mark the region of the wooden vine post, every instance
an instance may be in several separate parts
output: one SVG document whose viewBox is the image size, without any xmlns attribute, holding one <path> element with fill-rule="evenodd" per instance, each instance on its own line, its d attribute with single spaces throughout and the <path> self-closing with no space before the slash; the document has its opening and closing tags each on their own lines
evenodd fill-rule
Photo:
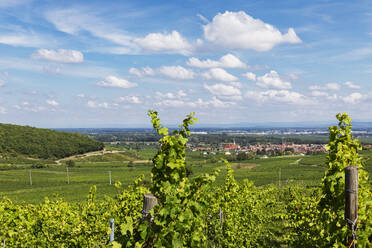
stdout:
<svg viewBox="0 0 372 248">
<path fill-rule="evenodd" d="M 349 166 L 345 168 L 345 219 L 349 227 L 352 232 L 352 241 L 351 245 L 354 244 L 355 246 L 356 232 L 357 228 L 358 212 L 358 166 L 353 165 L 349 165 Z"/>
<path fill-rule="evenodd" d="M 67 180 L 67 184 L 71 183 L 70 182 L 69 173 L 68 166 L 66 166 L 66 172 Z"/>
<path fill-rule="evenodd" d="M 150 193 L 146 193 L 145 195 L 144 193 L 143 203 L 143 207 L 142 214 L 143 220 L 146 220 L 153 221 L 153 216 L 150 215 L 150 212 L 153 207 L 157 204 L 157 199 L 154 195 Z"/>
</svg>

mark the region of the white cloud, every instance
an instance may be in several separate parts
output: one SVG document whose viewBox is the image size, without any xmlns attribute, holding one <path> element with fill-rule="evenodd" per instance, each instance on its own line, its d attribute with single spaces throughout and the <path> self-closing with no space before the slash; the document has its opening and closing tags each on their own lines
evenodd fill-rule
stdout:
<svg viewBox="0 0 372 248">
<path fill-rule="evenodd" d="M 139 97 L 137 96 L 121 96 L 123 97 L 118 97 L 120 98 L 116 101 L 121 102 L 125 102 L 130 103 L 137 104 L 141 103 L 141 101 Z"/>
<path fill-rule="evenodd" d="M 340 97 L 336 94 L 329 94 L 328 92 L 315 90 L 311 92 L 311 95 L 315 97 L 324 97 L 328 99 L 329 100 L 336 100 Z"/>
<path fill-rule="evenodd" d="M 166 33 L 151 33 L 144 37 L 145 38 L 140 38 L 134 39 L 134 42 L 144 50 L 146 51 L 161 52 L 188 54 L 193 50 L 192 45 L 183 37 L 176 31 L 172 31 L 170 34 Z"/>
<path fill-rule="evenodd" d="M 154 104 L 157 106 L 161 106 L 174 107 L 180 107 L 191 106 L 191 107 L 195 106 L 194 104 L 190 102 L 186 102 L 181 100 L 175 99 L 166 99 Z"/>
<path fill-rule="evenodd" d="M 188 60 L 187 65 L 195 67 L 204 68 L 214 68 L 218 67 L 231 68 L 244 68 L 248 66 L 240 60 L 240 59 L 235 56 L 231 54 L 227 54 L 223 56 L 222 56 L 219 61 L 211 60 L 209 59 L 202 61 L 197 58 L 193 57 Z"/>
<path fill-rule="evenodd" d="M 33 47 L 37 47 L 49 45 L 52 41 L 54 44 L 54 40 L 52 40 L 44 38 L 40 35 L 38 35 L 34 33 L 12 33 L 10 34 L 4 34 L 0 35 L 0 44 L 3 44 L 12 46 Z"/>
<path fill-rule="evenodd" d="M 85 98 L 85 94 L 81 93 L 76 95 L 76 96 L 80 98 Z"/>
<path fill-rule="evenodd" d="M 97 103 L 93 101 L 88 101 L 87 104 L 88 107 L 91 108 L 103 108 L 107 109 L 111 107 L 110 106 L 107 102 L 100 103 Z"/>
<path fill-rule="evenodd" d="M 241 75 L 245 76 L 248 80 L 256 81 L 256 75 L 254 73 L 250 72 L 247 72 Z"/>
<path fill-rule="evenodd" d="M 232 85 L 220 84 L 215 84 L 215 85 L 208 86 L 210 85 L 204 85 L 204 88 L 210 92 L 212 94 L 219 97 L 229 98 L 231 99 L 240 100 L 241 98 L 241 91 L 237 88 Z"/>
<path fill-rule="evenodd" d="M 356 92 L 354 93 L 353 93 L 343 98 L 343 101 L 350 104 L 354 104 L 358 103 L 363 100 L 367 98 L 367 96 L 357 92 Z"/>
<path fill-rule="evenodd" d="M 129 73 L 133 74 L 139 77 L 149 76 L 153 76 L 161 74 L 170 78 L 184 80 L 193 79 L 195 74 L 191 69 L 187 69 L 181 66 L 162 66 L 162 67 L 155 69 L 153 69 L 149 67 L 135 68 L 131 68 L 129 69 Z"/>
<path fill-rule="evenodd" d="M 159 67 L 159 72 L 164 75 L 174 79 L 183 79 L 181 80 L 193 79 L 194 77 L 194 72 L 181 66 L 164 66 L 160 68 Z"/>
<path fill-rule="evenodd" d="M 245 11 L 233 12 L 227 11 L 222 14 L 220 13 L 215 16 L 211 22 L 203 26 L 204 34 L 205 39 L 217 45 L 231 49 L 252 49 L 258 51 L 267 51 L 271 49 L 275 46 L 281 43 L 298 43 L 302 42 L 291 27 L 286 34 L 283 34 L 273 26 L 264 22 L 259 19 L 255 19 L 244 12 Z"/>
<path fill-rule="evenodd" d="M 20 104 L 22 105 L 14 105 L 15 108 L 19 110 L 23 110 L 25 111 L 37 113 L 42 111 L 46 110 L 46 107 L 42 106 L 40 106 L 33 104 L 28 103 L 30 102 L 25 101 Z"/>
<path fill-rule="evenodd" d="M 336 83 L 328 83 L 323 86 L 317 85 L 312 85 L 308 88 L 311 90 L 338 90 L 340 89 L 340 85 Z"/>
<path fill-rule="evenodd" d="M 183 90 L 179 90 L 177 93 L 179 97 L 186 97 L 187 96 L 187 92 L 186 94 Z"/>
<path fill-rule="evenodd" d="M 129 73 L 133 74 L 139 77 L 148 76 L 152 76 L 156 74 L 156 73 L 152 68 L 148 67 L 144 67 L 140 69 L 136 68 L 131 68 L 129 69 Z"/>
<path fill-rule="evenodd" d="M 0 79 L 0 87 L 4 85 L 5 83 L 5 81 Z"/>
<path fill-rule="evenodd" d="M 0 114 L 7 114 L 7 112 L 5 108 L 1 106 L 0 107 Z"/>
<path fill-rule="evenodd" d="M 248 91 L 245 95 L 246 98 L 253 99 L 259 102 L 265 102 L 271 100 L 279 102 L 294 104 L 308 104 L 312 103 L 307 99 L 307 97 L 300 93 L 286 90 L 269 90 L 267 91 L 261 91 L 263 92 L 255 91 Z"/>
<path fill-rule="evenodd" d="M 223 101 L 219 99 L 215 96 L 213 96 L 211 100 L 208 101 L 204 101 L 204 100 L 200 98 L 194 103 L 196 107 L 197 106 L 204 108 L 210 106 L 217 108 L 226 108 L 231 106 L 236 105 L 236 102 L 230 101 Z"/>
<path fill-rule="evenodd" d="M 328 97 L 329 95 L 327 92 L 315 90 L 316 91 L 312 91 L 311 94 L 312 96 L 319 97 Z"/>
<path fill-rule="evenodd" d="M 170 92 L 166 93 L 157 92 L 156 91 L 155 96 L 160 99 L 163 98 L 172 99 L 176 98 L 176 95 Z"/>
<path fill-rule="evenodd" d="M 55 107 L 59 105 L 59 103 L 57 101 L 53 100 L 46 100 L 46 103 L 50 105 Z"/>
<path fill-rule="evenodd" d="M 360 89 L 360 86 L 353 83 L 353 82 L 348 81 L 344 83 L 346 86 L 352 89 Z"/>
<path fill-rule="evenodd" d="M 235 87 L 240 89 L 244 87 L 243 86 L 240 82 L 230 82 L 230 86 L 231 85 Z"/>
<path fill-rule="evenodd" d="M 162 93 L 157 91 L 155 94 L 155 97 L 159 99 L 174 99 L 178 98 L 179 99 L 187 97 L 187 94 L 182 90 L 178 90 L 177 93 L 168 92 L 166 93 Z"/>
<path fill-rule="evenodd" d="M 205 79 L 210 80 L 215 80 L 229 82 L 238 80 L 238 78 L 228 73 L 228 72 L 221 68 L 213 68 L 202 74 L 202 75 Z"/>
<path fill-rule="evenodd" d="M 96 85 L 98 86 L 105 87 L 109 87 L 126 88 L 131 88 L 136 87 L 139 85 L 136 83 L 132 83 L 125 79 L 116 77 L 114 76 L 107 76 L 104 81 L 97 82 Z"/>
<path fill-rule="evenodd" d="M 55 62 L 64 63 L 82 63 L 84 60 L 83 54 L 79 51 L 75 50 L 69 50 L 61 49 L 57 50 L 39 49 L 37 52 L 32 55 L 32 58 L 38 59 L 42 59 Z"/>
<path fill-rule="evenodd" d="M 107 23 L 96 15 L 85 12 L 79 9 L 73 8 L 75 9 L 61 9 L 47 12 L 45 16 L 48 21 L 55 25 L 56 29 L 63 32 L 73 35 L 77 34 L 81 31 L 86 31 L 96 37 L 104 39 L 120 45 L 129 47 L 130 48 L 134 48 L 133 46 L 132 37 L 125 34 L 122 31 Z"/>
<path fill-rule="evenodd" d="M 200 98 L 195 101 L 185 101 L 178 99 L 166 99 L 162 100 L 159 102 L 155 103 L 156 106 L 177 107 L 186 107 L 197 108 L 195 107 L 204 108 L 209 107 L 209 106 L 217 108 L 224 108 L 232 106 L 236 104 L 235 102 L 229 101 L 223 101 L 219 99 L 215 96 L 213 96 L 211 100 L 207 101 L 204 100 Z"/>
<path fill-rule="evenodd" d="M 267 88 L 287 89 L 290 89 L 291 87 L 291 83 L 283 80 L 281 79 L 276 71 L 272 70 L 271 71 L 263 76 L 259 77 L 257 77 L 257 80 L 256 85 L 260 87 Z"/>
</svg>

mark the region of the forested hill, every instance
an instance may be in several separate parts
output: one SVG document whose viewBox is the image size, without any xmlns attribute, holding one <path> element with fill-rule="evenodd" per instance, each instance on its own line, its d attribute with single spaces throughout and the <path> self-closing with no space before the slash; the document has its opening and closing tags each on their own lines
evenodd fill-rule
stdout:
<svg viewBox="0 0 372 248">
<path fill-rule="evenodd" d="M 93 151 L 102 150 L 104 146 L 102 142 L 95 141 L 86 136 L 80 134 L 63 132 L 46 129 L 43 129 L 26 126 L 21 126 L 9 124 L 0 124 L 0 154 L 17 155 L 21 154 L 32 158 L 53 159 L 57 159 L 77 154 Z"/>
</svg>

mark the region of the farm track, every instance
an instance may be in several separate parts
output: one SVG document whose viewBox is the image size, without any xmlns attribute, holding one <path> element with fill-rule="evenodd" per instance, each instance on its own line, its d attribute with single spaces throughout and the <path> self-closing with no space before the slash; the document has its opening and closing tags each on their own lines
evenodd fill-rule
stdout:
<svg viewBox="0 0 372 248">
<path fill-rule="evenodd" d="M 298 165 L 299 163 L 302 159 L 303 158 L 301 158 L 289 164 L 294 165 Z"/>
<path fill-rule="evenodd" d="M 104 150 L 92 152 L 90 152 L 82 154 L 75 155 L 60 159 L 55 161 L 57 164 L 61 164 L 62 161 L 71 160 L 73 160 L 79 158 L 85 158 L 87 157 L 100 155 L 116 153 L 122 153 L 122 151 L 116 151 L 118 150 L 111 151 L 104 149 Z"/>
</svg>

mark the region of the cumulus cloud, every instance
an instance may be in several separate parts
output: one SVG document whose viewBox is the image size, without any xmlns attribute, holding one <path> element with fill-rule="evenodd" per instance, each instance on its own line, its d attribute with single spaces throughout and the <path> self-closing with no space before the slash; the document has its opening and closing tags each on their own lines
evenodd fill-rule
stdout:
<svg viewBox="0 0 372 248">
<path fill-rule="evenodd" d="M 181 97 L 186 97 L 187 96 L 187 92 L 186 94 L 183 90 L 179 90 L 177 93 L 178 96 Z"/>
<path fill-rule="evenodd" d="M 203 108 L 209 107 L 220 108 L 226 108 L 231 106 L 236 105 L 236 102 L 230 101 L 224 101 L 219 99 L 215 96 L 213 96 L 211 100 L 204 100 L 200 98 L 199 98 L 195 101 L 185 101 L 178 99 L 165 99 L 155 103 L 156 106 L 177 107 L 187 107 L 198 108 L 196 107 Z"/>
<path fill-rule="evenodd" d="M 243 11 L 233 12 L 226 11 L 224 14 L 218 13 L 209 24 L 203 25 L 204 35 L 205 39 L 217 45 L 231 49 L 252 49 L 258 51 L 267 51 L 271 49 L 275 46 L 281 43 L 301 43 L 301 39 L 296 34 L 293 28 L 289 28 L 288 33 L 283 34 L 273 26 L 264 22 L 259 19 L 255 19 L 247 14 Z"/>
<path fill-rule="evenodd" d="M 340 89 L 340 85 L 336 83 L 328 83 L 323 86 L 319 85 L 312 85 L 308 88 L 311 90 L 338 90 Z"/>
<path fill-rule="evenodd" d="M 247 72 L 241 75 L 245 76 L 248 80 L 256 81 L 256 75 L 254 73 L 250 72 Z"/>
<path fill-rule="evenodd" d="M 367 95 L 364 95 L 360 93 L 356 92 L 354 93 L 353 93 L 343 98 L 343 100 L 345 103 L 354 104 L 358 103 L 363 100 L 367 98 Z"/>
<path fill-rule="evenodd" d="M 215 96 L 213 96 L 211 100 L 206 101 L 200 98 L 195 102 L 194 101 L 195 106 L 202 107 L 206 107 L 210 106 L 216 108 L 226 108 L 231 106 L 236 105 L 236 102 L 232 101 L 224 101 L 220 99 L 219 99 Z"/>
<path fill-rule="evenodd" d="M 99 103 L 92 101 L 88 101 L 87 104 L 88 107 L 91 108 L 103 108 L 107 109 L 110 108 L 110 104 L 106 102 L 100 103 Z"/>
<path fill-rule="evenodd" d="M 307 104 L 311 103 L 307 98 L 307 97 L 300 93 L 286 90 L 270 90 L 266 91 L 248 91 L 245 95 L 245 97 L 251 99 L 255 100 L 259 102 L 263 102 L 270 101 L 270 100 L 280 102 L 294 104 Z"/>
<path fill-rule="evenodd" d="M 46 100 L 46 103 L 54 107 L 58 106 L 59 104 L 57 101 L 53 100 Z"/>
<path fill-rule="evenodd" d="M 162 93 L 158 91 L 155 93 L 155 97 L 159 99 L 174 99 L 178 98 L 179 99 L 187 97 L 187 93 L 186 93 L 182 90 L 180 90 L 175 93 L 170 92 L 164 93 Z"/>
<path fill-rule="evenodd" d="M 214 85 L 204 85 L 203 87 L 212 94 L 219 97 L 228 98 L 238 100 L 242 99 L 241 98 L 241 91 L 237 88 L 232 85 L 220 84 L 216 84 Z"/>
<path fill-rule="evenodd" d="M 97 86 L 105 87 L 109 87 L 126 88 L 130 88 L 137 87 L 138 85 L 137 83 L 133 83 L 123 78 L 119 78 L 114 76 L 109 76 L 104 79 L 106 80 L 101 81 L 96 83 Z"/>
<path fill-rule="evenodd" d="M 193 49 L 192 45 L 188 42 L 186 38 L 182 37 L 182 35 L 176 31 L 172 31 L 170 34 L 166 33 L 151 33 L 146 36 L 142 38 L 138 38 L 134 39 L 134 42 L 145 51 L 162 52 L 189 54 Z"/>
<path fill-rule="evenodd" d="M 272 70 L 270 72 L 265 74 L 264 76 L 258 77 L 257 76 L 257 80 L 256 85 L 263 88 L 269 88 L 286 89 L 290 89 L 291 87 L 291 83 L 283 80 L 281 79 L 276 71 Z"/>
<path fill-rule="evenodd" d="M 129 69 L 129 73 L 133 74 L 139 77 L 148 76 L 152 76 L 156 74 L 156 73 L 152 68 L 148 67 L 143 67 L 139 69 L 137 68 L 131 68 Z"/>
<path fill-rule="evenodd" d="M 159 67 L 159 72 L 164 75 L 171 78 L 175 79 L 179 79 L 183 80 L 192 79 L 194 78 L 194 72 L 181 66 L 164 66 L 160 68 Z"/>
<path fill-rule="evenodd" d="M 329 100 L 336 100 L 340 97 L 336 94 L 329 94 L 328 92 L 315 90 L 311 92 L 311 95 L 315 97 L 323 97 L 328 99 Z"/>
<path fill-rule="evenodd" d="M 235 56 L 231 54 L 227 54 L 223 56 L 217 61 L 215 60 L 207 59 L 202 61 L 197 58 L 193 57 L 188 60 L 187 65 L 200 68 L 214 68 L 218 67 L 229 68 L 244 68 L 248 66 L 240 60 L 240 59 Z"/>
<path fill-rule="evenodd" d="M 119 97 L 117 100 L 117 102 L 125 102 L 130 103 L 137 104 L 141 103 L 141 101 L 139 97 L 137 96 L 121 96 L 123 97 Z"/>
<path fill-rule="evenodd" d="M 175 107 L 182 107 L 189 106 L 194 107 L 195 105 L 194 103 L 180 100 L 178 99 L 166 99 L 159 102 L 155 103 L 156 106 L 160 106 Z"/>
<path fill-rule="evenodd" d="M 15 105 L 14 104 L 14 108 L 25 111 L 32 112 L 36 113 L 39 112 L 46 110 L 46 107 L 33 104 L 30 103 L 26 101 L 25 101 L 18 105 L 19 104 Z"/>
<path fill-rule="evenodd" d="M 348 81 L 343 84 L 352 89 L 360 89 L 360 86 L 353 83 L 353 82 Z"/>
<path fill-rule="evenodd" d="M 69 50 L 61 49 L 57 50 L 39 49 L 37 52 L 32 55 L 32 58 L 37 59 L 41 59 L 55 62 L 64 63 L 81 63 L 84 61 L 84 57 L 82 53 L 80 51 L 74 50 Z"/>
<path fill-rule="evenodd" d="M 155 69 L 153 69 L 149 67 L 143 67 L 139 69 L 137 68 L 131 68 L 129 69 L 129 73 L 133 74 L 139 77 L 149 76 L 162 75 L 170 78 L 184 80 L 193 79 L 195 74 L 191 69 L 187 69 L 181 66 L 162 66 L 162 67 Z"/>
<path fill-rule="evenodd" d="M 202 75 L 205 79 L 210 80 L 215 80 L 227 82 L 236 81 L 238 80 L 238 78 L 229 73 L 225 70 L 221 68 L 212 68 L 206 72 L 202 73 Z"/>
</svg>

